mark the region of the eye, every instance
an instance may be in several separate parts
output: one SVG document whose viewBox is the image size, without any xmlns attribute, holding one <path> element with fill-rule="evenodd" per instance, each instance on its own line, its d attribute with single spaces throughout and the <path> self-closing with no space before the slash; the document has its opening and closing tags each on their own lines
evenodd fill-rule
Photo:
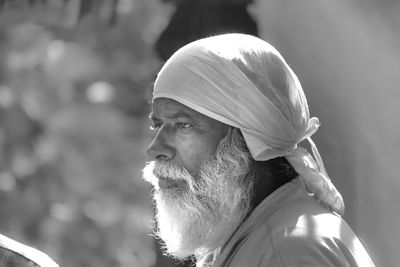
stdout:
<svg viewBox="0 0 400 267">
<path fill-rule="evenodd" d="M 150 130 L 154 131 L 159 130 L 162 124 L 158 122 L 151 121 L 150 124 L 149 129 L 150 127 Z"/>
<path fill-rule="evenodd" d="M 193 124 L 183 122 L 179 122 L 176 124 L 179 129 L 186 129 L 191 127 L 192 125 Z"/>
</svg>

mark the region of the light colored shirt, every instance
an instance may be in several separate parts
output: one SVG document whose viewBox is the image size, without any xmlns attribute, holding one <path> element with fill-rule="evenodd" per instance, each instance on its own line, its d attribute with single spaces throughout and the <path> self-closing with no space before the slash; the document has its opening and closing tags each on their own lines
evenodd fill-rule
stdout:
<svg viewBox="0 0 400 267">
<path fill-rule="evenodd" d="M 336 267 L 373 267 L 374 265 L 365 248 L 352 230 L 340 216 L 328 210 L 320 204 L 314 197 L 307 193 L 305 186 L 301 180 L 296 179 L 279 188 L 259 204 L 233 235 L 221 251 L 212 267 L 298 267 L 313 266 Z M 198 267 L 205 266 L 198 262 Z"/>
</svg>

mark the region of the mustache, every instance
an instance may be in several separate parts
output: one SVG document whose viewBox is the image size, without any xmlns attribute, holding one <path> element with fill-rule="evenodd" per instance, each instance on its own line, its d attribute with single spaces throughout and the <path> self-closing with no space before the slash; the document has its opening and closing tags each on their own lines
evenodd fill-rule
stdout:
<svg viewBox="0 0 400 267">
<path fill-rule="evenodd" d="M 164 178 L 174 180 L 186 180 L 188 176 L 191 176 L 189 172 L 183 167 L 181 167 L 170 161 L 155 161 L 153 170 L 153 174 L 157 177 L 160 178 Z"/>
<path fill-rule="evenodd" d="M 157 160 L 159 161 L 152 161 L 148 162 L 143 170 L 143 176 L 144 180 L 150 183 L 154 186 L 158 185 L 158 179 L 162 179 L 179 180 L 184 181 L 188 183 L 191 188 L 194 182 L 194 179 L 187 169 L 176 164 L 170 161 L 163 161 Z"/>
</svg>

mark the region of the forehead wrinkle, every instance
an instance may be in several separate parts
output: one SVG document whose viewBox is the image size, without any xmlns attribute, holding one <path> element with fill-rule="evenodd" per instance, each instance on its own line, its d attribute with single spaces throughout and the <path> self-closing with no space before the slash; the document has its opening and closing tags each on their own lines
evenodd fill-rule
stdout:
<svg viewBox="0 0 400 267">
<path fill-rule="evenodd" d="M 166 115 L 165 113 L 158 116 L 154 114 L 154 110 L 150 113 L 149 118 L 153 120 L 159 120 L 163 118 L 166 119 L 178 119 L 182 118 L 195 120 L 197 121 L 195 114 L 192 114 L 181 109 L 179 109 L 179 110 L 171 112 L 168 112 Z M 162 110 L 165 111 L 165 109 Z"/>
</svg>

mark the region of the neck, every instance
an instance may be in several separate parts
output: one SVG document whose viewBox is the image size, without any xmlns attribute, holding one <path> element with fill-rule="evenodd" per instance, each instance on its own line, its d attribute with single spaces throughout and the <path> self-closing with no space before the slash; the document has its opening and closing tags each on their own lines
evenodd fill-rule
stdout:
<svg viewBox="0 0 400 267">
<path fill-rule="evenodd" d="M 264 199 L 277 189 L 283 185 L 290 181 L 298 175 L 296 174 L 288 162 L 283 158 L 279 158 L 266 161 L 255 161 L 254 163 L 253 176 L 254 174 L 255 183 L 253 193 L 253 198 L 251 204 L 252 210 L 256 208 Z"/>
</svg>

